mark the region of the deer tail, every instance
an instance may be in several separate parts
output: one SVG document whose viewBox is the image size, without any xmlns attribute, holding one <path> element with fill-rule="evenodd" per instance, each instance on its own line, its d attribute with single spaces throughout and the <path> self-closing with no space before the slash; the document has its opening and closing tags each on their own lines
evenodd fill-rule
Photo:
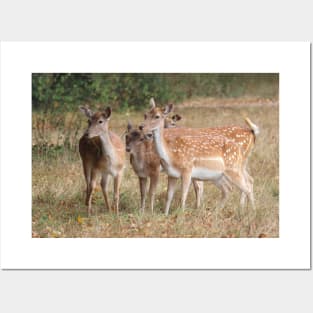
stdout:
<svg viewBox="0 0 313 313">
<path fill-rule="evenodd" d="M 255 124 L 247 117 L 246 116 L 245 121 L 251 130 L 254 136 L 255 139 L 258 135 L 259 135 L 260 131 L 259 127 Z"/>
</svg>

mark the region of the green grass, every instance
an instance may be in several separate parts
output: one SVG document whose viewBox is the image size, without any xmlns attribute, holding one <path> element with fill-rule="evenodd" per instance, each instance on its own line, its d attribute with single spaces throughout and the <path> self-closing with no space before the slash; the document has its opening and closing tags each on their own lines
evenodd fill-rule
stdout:
<svg viewBox="0 0 313 313">
<path fill-rule="evenodd" d="M 260 236 L 279 237 L 279 207 L 278 106 L 245 106 L 223 107 L 184 107 L 176 108 L 176 112 L 183 116 L 182 125 L 197 127 L 219 126 L 233 124 L 244 125 L 243 116 L 247 116 L 259 126 L 261 131 L 249 160 L 249 171 L 254 178 L 254 191 L 256 202 L 256 213 L 250 207 L 240 210 L 239 205 L 239 191 L 234 189 L 224 209 L 220 210 L 215 209 L 221 195 L 218 189 L 211 183 L 205 183 L 203 199 L 201 209 L 194 209 L 195 197 L 192 185 L 188 194 L 187 208 L 183 213 L 179 209 L 180 192 L 178 187 L 168 216 L 163 215 L 166 193 L 166 176 L 162 173 L 157 192 L 154 215 L 150 214 L 148 207 L 143 215 L 138 212 L 140 199 L 138 179 L 131 168 L 127 157 L 126 167 L 121 187 L 120 212 L 118 216 L 103 210 L 104 202 L 99 184 L 94 195 L 93 207 L 96 211 L 93 216 L 87 218 L 87 211 L 84 204 L 85 192 L 85 183 L 81 163 L 77 149 L 78 140 L 87 124 L 79 112 L 60 117 L 51 115 L 47 118 L 33 114 L 33 150 L 32 179 L 33 189 L 32 220 L 33 237 L 230 237 L 256 237 Z M 133 123 L 141 123 L 143 114 L 133 112 L 113 113 L 110 123 L 111 129 L 119 134 L 123 134 L 129 118 Z M 112 199 L 112 181 L 109 190 Z"/>
</svg>

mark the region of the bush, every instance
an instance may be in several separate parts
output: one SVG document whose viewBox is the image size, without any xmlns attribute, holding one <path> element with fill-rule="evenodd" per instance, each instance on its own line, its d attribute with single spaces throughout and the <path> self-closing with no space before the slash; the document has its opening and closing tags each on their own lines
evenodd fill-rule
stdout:
<svg viewBox="0 0 313 313">
<path fill-rule="evenodd" d="M 32 75 L 32 97 L 33 109 L 46 111 L 50 110 L 65 111 L 70 111 L 77 110 L 77 106 L 81 104 L 94 104 L 109 105 L 117 109 L 123 110 L 128 108 L 139 109 L 146 106 L 150 98 L 154 97 L 158 103 L 173 102 L 178 102 L 193 97 L 240 97 L 250 95 L 261 97 L 278 97 L 278 74 L 218 74 L 200 73 L 194 74 L 174 73 L 170 74 L 154 73 L 114 73 L 100 74 L 56 73 L 48 74 L 38 73 Z"/>
</svg>

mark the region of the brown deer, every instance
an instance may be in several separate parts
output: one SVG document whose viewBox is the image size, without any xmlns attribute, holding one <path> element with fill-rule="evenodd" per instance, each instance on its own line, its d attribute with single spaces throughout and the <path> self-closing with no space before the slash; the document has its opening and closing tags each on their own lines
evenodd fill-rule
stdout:
<svg viewBox="0 0 313 313">
<path fill-rule="evenodd" d="M 125 137 L 126 143 L 126 151 L 130 153 L 130 163 L 139 180 L 141 199 L 141 212 L 144 212 L 148 178 L 150 179 L 149 194 L 151 212 L 153 213 L 155 194 L 161 168 L 160 159 L 156 152 L 152 141 L 144 140 L 142 133 L 139 129 L 132 126 L 129 121 Z M 203 182 L 193 180 L 193 183 L 196 196 L 196 207 L 199 208 L 203 192 Z"/>
<path fill-rule="evenodd" d="M 85 179 L 87 184 L 86 197 L 86 204 L 88 207 L 88 215 L 91 215 L 91 208 L 92 194 L 95 188 L 98 174 L 101 174 L 101 186 L 106 206 L 110 212 L 111 208 L 109 204 L 107 188 L 108 184 L 108 179 L 110 175 L 114 177 L 114 200 L 112 210 L 118 213 L 119 209 L 119 192 L 125 161 L 125 147 L 119 136 L 109 130 L 109 121 L 111 114 L 111 108 L 107 107 L 104 111 L 94 113 L 87 107 L 81 106 L 80 110 L 85 114 L 88 119 L 88 128 L 79 141 L 79 150 L 83 165 Z"/>
<path fill-rule="evenodd" d="M 253 189 L 253 178 L 249 174 L 247 170 L 248 157 L 249 157 L 254 146 L 256 138 L 260 132 L 258 126 L 251 122 L 250 118 L 245 118 L 245 122 L 247 123 L 248 127 L 235 126 L 212 127 L 206 128 L 192 128 L 180 127 L 174 128 L 170 130 L 171 134 L 182 134 L 183 132 L 190 135 L 202 135 L 219 136 L 221 135 L 239 144 L 241 148 L 243 153 L 244 162 L 244 174 L 251 184 Z M 222 198 L 221 207 L 225 204 L 229 189 L 231 188 L 225 188 L 222 191 Z M 152 97 L 150 100 L 150 108 L 156 108 L 155 102 Z M 246 199 L 245 193 L 242 193 L 241 198 L 242 205 Z M 226 184 L 223 185 L 226 186 Z"/>
<path fill-rule="evenodd" d="M 168 105 L 162 110 L 154 106 L 145 116 L 145 120 L 141 127 L 147 139 L 153 139 L 156 151 L 161 160 L 161 164 L 168 175 L 168 183 L 167 200 L 164 214 L 168 214 L 170 206 L 175 190 L 175 186 L 178 178 L 182 179 L 182 189 L 181 208 L 184 209 L 187 195 L 191 179 L 202 180 L 209 180 L 222 185 L 223 181 L 227 180 L 239 188 L 249 199 L 254 209 L 253 185 L 245 174 L 245 161 L 241 147 L 238 143 L 221 135 L 215 135 L 203 134 L 199 131 L 193 130 L 191 133 L 183 129 L 164 129 L 164 120 L 171 111 L 174 105 Z M 166 136 L 169 131 L 172 136 Z M 175 134 L 171 131 L 175 130 Z"/>
<path fill-rule="evenodd" d="M 178 114 L 176 114 L 171 117 L 172 118 L 166 117 L 164 123 L 164 128 L 173 128 L 177 127 L 177 122 L 181 120 L 183 118 Z"/>
</svg>

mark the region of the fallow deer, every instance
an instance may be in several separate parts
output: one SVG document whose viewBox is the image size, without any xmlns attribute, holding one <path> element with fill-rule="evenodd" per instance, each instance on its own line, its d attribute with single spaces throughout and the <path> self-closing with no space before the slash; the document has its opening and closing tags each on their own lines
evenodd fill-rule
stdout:
<svg viewBox="0 0 313 313">
<path fill-rule="evenodd" d="M 166 117 L 164 123 L 164 128 L 173 128 L 177 127 L 177 124 L 175 124 L 183 118 L 178 114 L 176 114 L 171 117 L 172 118 Z"/>
<path fill-rule="evenodd" d="M 253 123 L 249 118 L 245 118 L 245 122 L 247 123 L 248 127 L 236 126 L 237 125 L 229 126 L 216 127 L 198 128 L 190 128 L 184 127 L 174 128 L 170 130 L 171 134 L 180 134 L 184 133 L 190 135 L 202 135 L 219 136 L 221 135 L 239 144 L 242 150 L 243 154 L 244 174 L 251 184 L 253 189 L 253 178 L 249 174 L 247 170 L 247 166 L 248 158 L 254 146 L 256 138 L 260 131 L 258 126 Z M 229 189 L 231 188 L 225 188 L 222 191 L 222 198 L 221 207 L 225 204 Z M 157 107 L 153 98 L 152 97 L 150 100 L 150 109 Z M 242 193 L 241 198 L 241 203 L 245 203 L 245 193 Z"/>
<path fill-rule="evenodd" d="M 203 134 L 195 131 L 191 134 L 179 129 L 173 134 L 172 129 L 164 129 L 164 120 L 173 107 L 173 105 L 167 105 L 163 111 L 155 106 L 145 115 L 145 119 L 141 128 L 148 139 L 153 140 L 157 153 L 161 160 L 161 164 L 168 175 L 168 183 L 167 200 L 164 214 L 168 214 L 171 202 L 175 191 L 176 180 L 181 177 L 182 183 L 182 187 L 181 208 L 184 209 L 187 195 L 191 179 L 202 180 L 209 180 L 221 185 L 224 179 L 228 180 L 240 189 L 243 193 L 247 195 L 254 209 L 254 201 L 252 184 L 245 175 L 244 168 L 244 159 L 242 150 L 239 144 L 223 136 Z M 172 136 L 166 136 L 169 131 Z"/>
<path fill-rule="evenodd" d="M 83 165 L 85 179 L 87 184 L 86 197 L 86 204 L 88 207 L 88 215 L 91 215 L 91 208 L 92 194 L 95 188 L 97 175 L 101 173 L 101 186 L 106 206 L 110 212 L 111 208 L 109 204 L 107 188 L 109 175 L 114 177 L 114 193 L 112 210 L 118 213 L 119 209 L 119 192 L 125 161 L 125 147 L 120 137 L 113 132 L 109 130 L 109 121 L 111 114 L 111 108 L 107 107 L 104 111 L 94 113 L 87 107 L 81 106 L 80 110 L 85 114 L 88 119 L 88 128 L 79 141 L 79 150 Z"/>
<path fill-rule="evenodd" d="M 127 131 L 125 136 L 126 144 L 126 151 L 130 153 L 130 162 L 134 171 L 139 179 L 141 199 L 141 212 L 144 212 L 148 178 L 150 179 L 149 194 L 151 212 L 153 213 L 155 194 L 161 168 L 160 159 L 155 150 L 153 142 L 144 140 L 142 133 L 139 129 L 132 126 L 130 122 L 128 122 Z M 196 207 L 199 208 L 201 201 L 203 190 L 203 182 L 193 180 L 193 183 L 196 196 Z M 164 123 L 164 127 L 168 124 Z"/>
</svg>

